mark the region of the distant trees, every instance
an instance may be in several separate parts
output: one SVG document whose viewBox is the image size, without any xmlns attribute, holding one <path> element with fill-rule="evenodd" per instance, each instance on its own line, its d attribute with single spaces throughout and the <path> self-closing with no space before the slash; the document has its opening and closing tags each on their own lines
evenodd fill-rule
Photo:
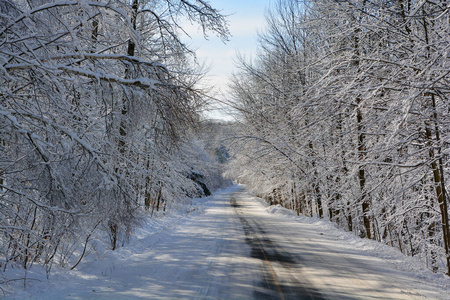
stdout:
<svg viewBox="0 0 450 300">
<path fill-rule="evenodd" d="M 235 78 L 233 87 L 236 103 L 241 109 L 242 128 L 235 144 L 233 167 L 235 176 L 266 198 L 304 214 L 328 218 L 343 227 L 360 235 L 397 247 L 406 254 L 421 257 L 436 272 L 440 269 L 450 274 L 450 242 L 447 193 L 449 172 L 448 159 L 448 81 L 449 45 L 445 42 L 449 28 L 447 4 L 415 1 L 382 2 L 318 0 L 308 1 L 280 0 L 268 17 L 268 29 L 261 37 L 260 54 L 255 62 L 241 61 L 242 72 Z"/>
<path fill-rule="evenodd" d="M 204 103 L 193 87 L 199 78 L 189 50 L 180 40 L 180 19 L 186 18 L 225 39 L 228 34 L 225 18 L 207 3 L 199 0 L 65 1 L 22 1 L 0 0 L 0 255 L 3 268 L 10 263 L 21 263 L 25 269 L 36 262 L 46 264 L 49 269 L 56 258 L 64 264 L 73 261 L 72 254 L 77 245 L 86 242 L 96 229 L 102 228 L 108 232 L 112 250 L 127 237 L 137 222 L 139 208 L 163 208 L 170 201 L 198 192 L 198 185 L 189 178 L 193 168 L 192 157 L 198 149 L 192 138 L 190 127 L 198 122 L 198 110 Z"/>
</svg>

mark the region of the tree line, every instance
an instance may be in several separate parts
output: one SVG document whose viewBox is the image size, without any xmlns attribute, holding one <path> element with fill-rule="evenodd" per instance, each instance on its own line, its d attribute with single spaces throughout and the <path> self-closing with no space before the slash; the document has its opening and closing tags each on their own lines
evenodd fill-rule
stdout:
<svg viewBox="0 0 450 300">
<path fill-rule="evenodd" d="M 232 105 L 239 108 L 237 133 L 233 141 L 230 174 L 270 202 L 280 204 L 301 214 L 329 219 L 345 229 L 366 238 L 376 240 L 400 249 L 403 253 L 420 258 L 435 272 L 450 274 L 450 243 L 448 197 L 450 122 L 449 80 L 450 48 L 448 41 L 450 29 L 449 7 L 447 1 L 424 1 L 408 0 L 388 1 L 346 0 L 278 0 L 267 14 L 267 29 L 260 34 L 258 55 L 252 60 L 240 57 L 239 70 L 232 83 Z"/>
<path fill-rule="evenodd" d="M 87 244 L 93 239 L 107 239 L 113 250 L 128 237 L 146 211 L 162 210 L 176 201 L 206 194 L 205 176 L 209 177 L 209 187 L 220 185 L 219 167 L 202 140 L 194 136 L 200 124 L 200 112 L 206 103 L 195 87 L 203 72 L 196 63 L 194 54 L 181 40 L 183 22 L 196 23 L 203 31 L 227 39 L 229 35 L 225 17 L 205 1 L 197 0 L 63 0 L 0 0 L 0 267 L 21 266 L 25 269 L 36 263 L 45 265 L 49 271 L 55 262 L 74 268 L 85 253 Z"/>
</svg>

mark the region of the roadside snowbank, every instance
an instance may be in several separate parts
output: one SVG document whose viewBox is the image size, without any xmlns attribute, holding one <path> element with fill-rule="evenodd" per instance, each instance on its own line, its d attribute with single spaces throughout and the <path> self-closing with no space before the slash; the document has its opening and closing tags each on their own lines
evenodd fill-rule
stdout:
<svg viewBox="0 0 450 300">
<path fill-rule="evenodd" d="M 67 297 L 62 286 L 67 288 L 79 286 L 81 289 L 88 282 L 98 281 L 99 283 L 112 274 L 119 264 L 125 263 L 130 256 L 142 253 L 158 244 L 163 239 L 177 228 L 186 220 L 198 215 L 203 214 L 210 199 L 228 193 L 236 188 L 236 185 L 225 189 L 217 191 L 213 196 L 189 200 L 173 204 L 167 212 L 155 211 L 152 218 L 148 215 L 142 217 L 142 223 L 140 227 L 136 228 L 128 242 L 119 246 L 115 251 L 109 250 L 109 245 L 98 241 L 89 242 L 86 253 L 82 261 L 74 270 L 70 270 L 70 266 L 54 265 L 50 273 L 46 272 L 45 267 L 36 264 L 30 270 L 26 271 L 21 268 L 14 268 L 8 267 L 6 271 L 0 274 L 0 298 L 4 295 L 5 299 L 62 299 Z M 49 298 L 48 291 L 61 290 L 61 294 L 54 293 Z M 122 279 L 126 281 L 127 277 Z"/>
<path fill-rule="evenodd" d="M 81 263 L 73 270 L 55 265 L 48 279 L 45 268 L 35 265 L 26 275 L 26 281 L 23 269 L 8 269 L 0 280 L 0 295 L 8 299 L 112 299 L 110 295 L 114 295 L 113 299 L 149 299 L 148 295 L 154 295 L 151 299 L 174 298 L 173 295 L 184 295 L 187 300 L 193 295 L 201 295 L 204 288 L 201 284 L 206 282 L 211 290 L 217 289 L 217 294 L 232 287 L 237 290 L 226 274 L 236 272 L 242 263 L 239 253 L 245 250 L 244 233 L 241 241 L 236 238 L 242 230 L 232 208 L 229 204 L 230 195 L 242 189 L 242 186 L 235 185 L 217 192 L 213 196 L 179 204 L 167 212 L 155 212 L 152 218 L 146 217 L 141 227 L 136 230 L 129 241 L 115 251 L 108 250 L 103 251 L 107 245 L 93 243 L 88 248 L 88 253 Z M 322 219 L 297 216 L 295 212 L 279 206 L 267 206 L 258 198 L 252 196 L 248 193 L 245 198 L 259 206 L 263 218 L 266 213 L 276 218 L 270 222 L 282 221 L 286 223 L 303 223 L 316 232 L 327 246 L 335 241 L 339 249 L 330 247 L 334 255 L 357 252 L 362 261 L 380 258 L 392 266 L 392 271 L 398 270 L 408 273 L 423 285 L 430 284 L 440 287 L 436 292 L 445 299 L 445 291 L 450 291 L 450 279 L 444 275 L 431 273 L 417 258 L 404 256 L 400 251 L 373 241 L 359 238 L 351 233 L 339 229 L 332 223 Z M 218 283 L 212 280 L 211 274 L 223 275 Z M 251 282 L 251 277 L 241 274 L 241 278 Z M 241 284 L 241 289 L 247 288 Z"/>
<path fill-rule="evenodd" d="M 328 235 L 336 240 L 344 241 L 349 249 L 360 249 L 366 252 L 367 256 L 371 256 L 380 258 L 392 265 L 394 269 L 407 272 L 413 274 L 418 280 L 435 283 L 441 286 L 445 289 L 449 291 L 449 300 L 450 298 L 450 278 L 442 274 L 437 274 L 428 269 L 418 258 L 406 256 L 397 249 L 372 240 L 364 239 L 357 236 L 350 232 L 346 232 L 342 229 L 337 228 L 335 224 L 327 220 L 321 219 L 314 217 L 297 216 L 296 212 L 285 208 L 280 205 L 267 206 L 262 203 L 262 198 L 257 200 L 266 208 L 267 213 L 293 219 L 298 222 L 312 224 L 320 234 Z"/>
</svg>

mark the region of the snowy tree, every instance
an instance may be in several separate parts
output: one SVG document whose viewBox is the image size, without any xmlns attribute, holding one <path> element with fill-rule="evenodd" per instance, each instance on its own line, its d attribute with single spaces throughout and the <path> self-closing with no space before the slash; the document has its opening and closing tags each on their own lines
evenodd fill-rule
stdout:
<svg viewBox="0 0 450 300">
<path fill-rule="evenodd" d="M 65 264 L 79 244 L 88 240 L 94 230 L 102 228 L 109 233 L 112 250 L 130 233 L 137 220 L 137 211 L 156 198 L 167 201 L 185 196 L 196 187 L 186 176 L 191 168 L 189 158 L 180 155 L 189 138 L 186 128 L 198 121 L 197 110 L 203 99 L 192 89 L 198 79 L 192 63 L 191 52 L 179 39 L 179 21 L 183 16 L 226 39 L 227 33 L 225 18 L 208 4 L 202 1 L 82 1 L 17 1 L 1 0 L 0 5 L 0 112 L 0 135 L 2 154 L 0 161 L 0 206 L 1 253 L 6 262 L 20 262 L 25 269 L 35 262 L 45 263 L 50 269 L 55 257 Z"/>
<path fill-rule="evenodd" d="M 448 201 L 446 195 L 448 167 L 446 145 L 447 127 L 447 80 L 448 46 L 445 39 L 448 28 L 448 8 L 441 3 L 406 2 L 318 1 L 279 1 L 274 11 L 268 15 L 268 30 L 262 35 L 259 57 L 254 63 L 241 62 L 242 72 L 234 82 L 236 105 L 241 107 L 242 129 L 236 140 L 234 168 L 241 179 L 270 199 L 308 215 L 326 216 L 345 228 L 368 238 L 379 240 L 399 248 L 406 254 L 422 256 L 435 272 L 442 267 L 449 273 L 449 246 Z"/>
</svg>

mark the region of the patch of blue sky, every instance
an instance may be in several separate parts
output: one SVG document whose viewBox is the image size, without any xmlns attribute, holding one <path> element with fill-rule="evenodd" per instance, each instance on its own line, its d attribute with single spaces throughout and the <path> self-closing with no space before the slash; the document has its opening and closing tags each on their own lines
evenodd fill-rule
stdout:
<svg viewBox="0 0 450 300">
<path fill-rule="evenodd" d="M 265 14 L 268 8 L 276 2 L 275 0 L 210 0 L 209 3 L 224 14 L 228 16 L 229 26 L 231 35 L 228 42 L 225 43 L 213 34 L 209 34 L 207 39 L 204 38 L 201 28 L 197 25 L 186 24 L 185 29 L 191 38 L 186 38 L 185 41 L 191 48 L 195 49 L 198 60 L 208 66 L 210 70 L 205 78 L 204 82 L 206 86 L 214 87 L 213 93 L 220 99 L 224 99 L 229 92 L 227 87 L 231 76 L 237 71 L 235 62 L 238 53 L 243 56 L 249 59 L 255 56 L 258 43 L 258 32 L 263 31 L 265 24 Z M 221 118 L 228 119 L 220 111 L 210 112 L 210 116 L 214 118 Z"/>
</svg>

